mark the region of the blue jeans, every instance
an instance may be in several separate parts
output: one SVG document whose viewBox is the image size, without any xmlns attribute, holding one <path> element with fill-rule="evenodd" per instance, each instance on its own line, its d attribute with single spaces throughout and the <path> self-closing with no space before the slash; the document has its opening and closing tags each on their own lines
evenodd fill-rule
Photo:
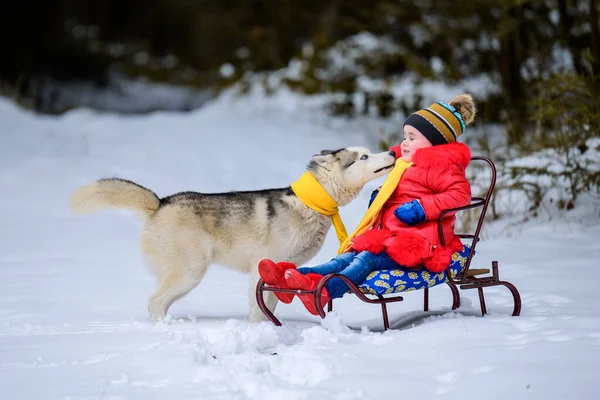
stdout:
<svg viewBox="0 0 600 400">
<path fill-rule="evenodd" d="M 351 280 L 357 286 L 363 282 L 371 272 L 381 270 L 398 269 L 400 266 L 385 253 L 374 254 L 367 251 L 359 252 L 351 252 L 343 253 L 327 262 L 313 267 L 301 267 L 296 269 L 303 274 L 314 273 L 322 275 L 337 273 L 345 276 Z M 346 283 L 340 278 L 332 278 L 327 282 L 326 287 L 331 299 L 342 297 L 349 289 Z"/>
</svg>

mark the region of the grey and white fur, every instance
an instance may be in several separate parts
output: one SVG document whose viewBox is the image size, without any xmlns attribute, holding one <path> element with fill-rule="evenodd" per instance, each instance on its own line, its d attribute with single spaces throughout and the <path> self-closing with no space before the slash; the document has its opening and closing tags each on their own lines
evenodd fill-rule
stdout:
<svg viewBox="0 0 600 400">
<path fill-rule="evenodd" d="M 70 201 L 72 212 L 83 214 L 111 208 L 119 208 L 137 212 L 143 223 L 140 236 L 141 251 L 147 266 L 158 278 L 158 288 L 149 298 L 148 310 L 153 320 L 158 321 L 164 318 L 170 306 L 199 284 L 211 264 L 227 266 L 250 275 L 249 299 L 250 303 L 249 320 L 254 323 L 266 319 L 256 304 L 255 288 L 259 278 L 256 265 L 263 258 L 279 261 L 288 261 L 300 265 L 307 263 L 319 251 L 332 224 L 331 218 L 313 210 L 300 201 L 290 187 L 263 190 L 220 193 L 183 192 L 160 198 L 150 190 L 124 178 L 101 179 L 81 187 L 72 194 Z M 372 153 L 364 147 L 350 147 L 337 150 L 324 150 L 308 163 L 307 168 L 341 208 L 355 198 L 366 183 L 389 172 L 396 162 L 392 152 Z M 276 297 L 269 291 L 266 302 L 273 312 L 277 303 Z"/>
</svg>

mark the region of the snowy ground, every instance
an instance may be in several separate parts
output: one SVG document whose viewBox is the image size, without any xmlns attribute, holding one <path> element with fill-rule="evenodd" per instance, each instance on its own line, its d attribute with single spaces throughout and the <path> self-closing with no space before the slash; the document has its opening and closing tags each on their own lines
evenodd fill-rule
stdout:
<svg viewBox="0 0 600 400">
<path fill-rule="evenodd" d="M 103 115 L 81 109 L 57 118 L 32 116 L 0 98 L 0 383 L 2 400 L 65 399 L 344 399 L 551 399 L 597 399 L 600 391 L 600 276 L 596 271 L 600 259 L 598 209 L 583 207 L 566 220 L 532 223 L 510 231 L 490 230 L 479 246 L 476 267 L 488 267 L 492 260 L 499 260 L 501 277 L 514 283 L 522 293 L 523 309 L 521 317 L 510 317 L 511 295 L 502 287 L 486 290 L 490 316 L 479 318 L 476 292 L 464 291 L 460 312 L 440 316 L 421 313 L 421 293 L 407 293 L 404 303 L 390 306 L 392 319 L 401 329 L 381 333 L 380 310 L 348 296 L 336 302 L 336 311 L 323 322 L 309 315 L 298 301 L 277 308 L 284 327 L 247 323 L 247 277 L 215 265 L 196 289 L 170 309 L 170 321 L 157 324 L 149 322 L 145 303 L 156 281 L 142 265 L 137 244 L 138 222 L 133 215 L 117 211 L 82 217 L 71 216 L 67 199 L 74 188 L 96 178 L 116 175 L 132 179 L 163 195 L 182 190 L 223 191 L 286 186 L 301 174 L 310 156 L 322 149 L 354 145 L 373 145 L 363 130 L 349 131 L 345 122 L 321 119 L 292 97 L 270 102 L 223 100 L 190 114 L 159 113 L 141 117 Z M 355 226 L 365 209 L 369 193 L 382 182 L 372 182 L 355 202 L 341 210 L 347 227 Z M 444 286 L 431 290 L 431 308 L 448 310 L 451 295 Z M 338 246 L 333 230 L 314 262 L 330 259 Z"/>
</svg>

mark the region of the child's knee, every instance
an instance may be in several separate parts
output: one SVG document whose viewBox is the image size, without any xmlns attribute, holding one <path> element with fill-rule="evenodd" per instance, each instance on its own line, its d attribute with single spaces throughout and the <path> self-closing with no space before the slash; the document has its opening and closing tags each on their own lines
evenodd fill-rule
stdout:
<svg viewBox="0 0 600 400">
<path fill-rule="evenodd" d="M 373 253 L 366 251 L 362 251 L 357 257 L 355 257 L 359 259 L 361 263 L 365 265 L 370 264 L 375 264 L 376 255 Z"/>
</svg>

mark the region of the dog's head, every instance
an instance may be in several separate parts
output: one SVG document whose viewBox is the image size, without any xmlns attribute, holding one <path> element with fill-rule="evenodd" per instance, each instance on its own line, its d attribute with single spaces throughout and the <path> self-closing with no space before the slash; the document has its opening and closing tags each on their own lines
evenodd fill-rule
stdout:
<svg viewBox="0 0 600 400">
<path fill-rule="evenodd" d="M 393 152 L 371 153 L 369 149 L 362 147 L 349 147 L 336 150 L 324 150 L 319 154 L 313 156 L 308 168 L 337 203 L 341 206 L 348 204 L 360 191 L 366 183 L 391 171 L 395 164 L 395 157 Z"/>
</svg>

